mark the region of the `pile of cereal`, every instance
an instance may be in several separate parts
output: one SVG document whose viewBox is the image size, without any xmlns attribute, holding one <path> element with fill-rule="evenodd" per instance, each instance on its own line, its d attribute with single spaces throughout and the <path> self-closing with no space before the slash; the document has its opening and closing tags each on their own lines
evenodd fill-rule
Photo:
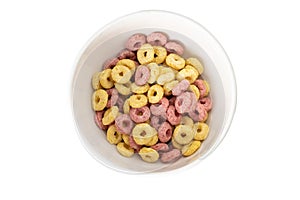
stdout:
<svg viewBox="0 0 300 200">
<path fill-rule="evenodd" d="M 116 145 L 117 151 L 122 155 L 126 157 L 132 157 L 136 151 L 145 162 L 156 162 L 159 158 L 161 162 L 167 163 L 175 161 L 182 156 L 190 156 L 200 148 L 201 142 L 208 137 L 209 127 L 205 122 L 212 107 L 212 102 L 209 96 L 209 84 L 200 76 L 203 72 L 203 67 L 200 61 L 196 58 L 192 58 L 184 59 L 182 56 L 184 52 L 183 46 L 177 42 L 168 40 L 166 34 L 159 32 L 154 32 L 146 36 L 140 33 L 132 35 L 126 42 L 126 48 L 119 53 L 117 57 L 109 59 L 104 63 L 103 70 L 94 74 L 92 78 L 92 85 L 95 91 L 92 96 L 92 105 L 95 112 L 95 121 L 101 130 L 106 131 L 106 138 L 109 143 Z"/>
</svg>

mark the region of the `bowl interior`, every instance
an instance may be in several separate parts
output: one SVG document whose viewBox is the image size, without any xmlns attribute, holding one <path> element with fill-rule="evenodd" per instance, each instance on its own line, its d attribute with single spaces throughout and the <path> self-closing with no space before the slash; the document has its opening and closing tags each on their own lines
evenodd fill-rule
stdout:
<svg viewBox="0 0 300 200">
<path fill-rule="evenodd" d="M 230 124 L 235 106 L 235 83 L 233 74 L 229 60 L 221 47 L 211 35 L 198 24 L 184 17 L 172 13 L 155 11 L 149 11 L 132 14 L 115 21 L 101 30 L 92 38 L 81 54 L 77 63 L 73 81 L 72 90 L 73 112 L 78 131 L 84 145 L 93 157 L 105 165 L 117 170 L 130 173 L 138 173 L 164 171 L 178 169 L 204 157 L 215 148 L 224 136 Z M 184 44 L 185 48 L 184 58 L 192 57 L 196 57 L 200 59 L 204 65 L 204 72 L 203 77 L 210 83 L 211 89 L 210 95 L 213 101 L 213 108 L 209 115 L 208 122 L 210 129 L 209 137 L 202 144 L 201 148 L 193 155 L 189 157 L 183 158 L 171 164 L 155 163 L 145 163 L 136 155 L 130 158 L 126 158 L 117 153 L 116 146 L 108 143 L 105 135 L 97 126 L 94 121 L 94 112 L 91 107 L 91 96 L 93 92 L 91 85 L 91 77 L 96 72 L 102 70 L 102 65 L 108 58 L 115 57 L 120 50 L 124 48 L 126 40 L 134 33 L 141 33 L 148 34 L 155 31 L 161 31 L 168 35 L 170 40 L 177 40 Z M 159 23 L 153 23 L 154 20 Z"/>
</svg>

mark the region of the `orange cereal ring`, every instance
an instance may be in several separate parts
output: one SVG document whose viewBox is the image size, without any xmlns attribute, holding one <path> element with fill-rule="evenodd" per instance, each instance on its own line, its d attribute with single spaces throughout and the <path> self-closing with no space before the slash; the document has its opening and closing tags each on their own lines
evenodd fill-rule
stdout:
<svg viewBox="0 0 300 200">
<path fill-rule="evenodd" d="M 92 100 L 93 109 L 96 111 L 100 111 L 102 110 L 106 107 L 108 99 L 108 95 L 106 91 L 102 89 L 98 89 L 100 90 L 97 90 L 93 93 Z"/>
<path fill-rule="evenodd" d="M 168 66 L 173 68 L 174 69 L 179 70 L 183 68 L 184 68 L 185 64 L 185 60 L 183 58 L 176 54 L 172 53 L 170 54 L 166 57 L 166 63 Z"/>
<path fill-rule="evenodd" d="M 140 48 L 137 52 L 137 58 L 140 64 L 145 65 L 143 64 L 147 64 L 154 61 L 154 48 L 149 44 L 145 44 L 140 47 Z"/>
<path fill-rule="evenodd" d="M 148 99 L 150 103 L 158 103 L 162 98 L 164 94 L 164 90 L 163 89 L 160 85 L 156 84 L 152 86 L 151 86 L 148 91 L 147 93 Z"/>
</svg>

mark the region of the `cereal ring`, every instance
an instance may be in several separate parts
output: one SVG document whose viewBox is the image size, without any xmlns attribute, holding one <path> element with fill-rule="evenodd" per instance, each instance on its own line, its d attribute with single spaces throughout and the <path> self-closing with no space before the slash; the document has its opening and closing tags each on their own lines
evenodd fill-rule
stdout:
<svg viewBox="0 0 300 200">
<path fill-rule="evenodd" d="M 130 136 L 126 134 L 121 134 L 123 142 L 128 145 L 130 145 L 129 142 L 129 138 Z"/>
<path fill-rule="evenodd" d="M 140 108 L 131 108 L 130 111 L 130 118 L 136 123 L 140 123 L 145 122 L 149 119 L 151 114 L 150 113 L 150 109 L 146 106 L 144 106 Z"/>
<path fill-rule="evenodd" d="M 131 71 L 130 70 L 130 69 L 123 65 L 116 65 L 112 70 L 111 75 L 112 79 L 116 82 L 122 84 L 129 82 L 132 75 Z"/>
<path fill-rule="evenodd" d="M 126 96 L 126 95 L 130 95 L 131 93 L 131 88 L 130 90 L 131 84 L 130 80 L 129 82 L 125 83 L 126 84 L 114 83 L 115 87 L 119 93 Z"/>
<path fill-rule="evenodd" d="M 152 163 L 157 161 L 159 159 L 159 155 L 157 151 L 151 148 L 143 147 L 139 152 L 139 154 L 144 161 Z"/>
<path fill-rule="evenodd" d="M 192 141 L 191 143 L 184 146 L 183 147 L 181 150 L 182 155 L 185 156 L 189 156 L 196 152 L 200 147 L 201 146 L 201 142 L 199 141 Z"/>
<path fill-rule="evenodd" d="M 106 60 L 104 64 L 103 65 L 103 69 L 110 69 L 114 67 L 117 63 L 119 60 L 118 58 L 113 58 Z"/>
<path fill-rule="evenodd" d="M 189 143 L 193 140 L 194 134 L 194 133 L 191 127 L 186 125 L 178 125 L 174 130 L 173 136 L 176 142 L 182 145 L 188 144 Z"/>
<path fill-rule="evenodd" d="M 173 41 L 170 41 L 166 43 L 164 47 L 166 48 L 169 53 L 174 53 L 179 55 L 183 55 L 184 51 L 184 50 L 183 46 L 178 43 Z"/>
<path fill-rule="evenodd" d="M 171 125 L 167 122 L 163 122 L 165 123 L 162 123 L 158 130 L 158 137 L 161 142 L 167 142 L 171 139 L 172 135 L 172 129 Z"/>
<path fill-rule="evenodd" d="M 142 45 L 146 43 L 146 36 L 144 34 L 138 33 L 133 35 L 132 35 L 127 41 L 125 45 L 125 47 L 131 51 L 135 51 L 139 49 Z"/>
<path fill-rule="evenodd" d="M 132 148 L 128 145 L 123 142 L 121 142 L 117 144 L 117 149 L 120 154 L 126 157 L 130 157 L 134 155 L 134 149 Z"/>
<path fill-rule="evenodd" d="M 204 70 L 202 63 L 196 58 L 191 58 L 193 57 L 186 59 L 186 65 L 190 65 L 193 66 L 198 72 L 200 76 L 203 72 Z"/>
<path fill-rule="evenodd" d="M 134 140 L 133 136 L 131 134 L 129 137 L 129 146 L 134 149 L 138 151 L 140 150 L 142 146 L 137 144 Z"/>
<path fill-rule="evenodd" d="M 172 89 L 180 82 L 176 80 L 174 80 L 170 82 L 164 84 L 163 89 L 164 89 L 164 93 L 167 97 L 168 96 L 172 94 Z"/>
<path fill-rule="evenodd" d="M 126 99 L 123 105 L 123 110 L 124 114 L 129 114 L 130 108 L 130 106 L 129 99 Z"/>
<path fill-rule="evenodd" d="M 139 123 L 141 124 L 136 124 L 132 131 L 132 135 L 135 142 L 140 145 L 144 145 L 150 142 L 151 141 L 153 136 L 156 135 L 157 135 L 157 131 L 147 123 Z"/>
<path fill-rule="evenodd" d="M 204 98 L 200 98 L 198 102 L 203 105 L 206 111 L 209 112 L 211 110 L 212 106 L 212 102 L 211 98 L 207 97 L 202 97 Z"/>
<path fill-rule="evenodd" d="M 94 90 L 102 89 L 102 87 L 100 81 L 101 72 L 97 72 L 93 74 L 92 79 L 92 86 Z"/>
<path fill-rule="evenodd" d="M 98 127 L 103 130 L 107 130 L 108 126 L 104 125 L 103 126 L 102 120 L 102 116 L 103 118 L 104 111 L 97 111 L 96 110 L 94 119 Z"/>
<path fill-rule="evenodd" d="M 116 105 L 118 106 L 119 110 L 119 112 L 123 113 L 123 109 L 124 101 L 125 98 L 123 96 L 119 96 L 117 100 Z"/>
<path fill-rule="evenodd" d="M 151 114 L 155 115 L 156 116 L 164 116 L 162 117 L 166 118 L 166 112 L 169 105 L 169 100 L 167 98 L 163 97 L 157 104 L 152 104 L 150 107 Z"/>
<path fill-rule="evenodd" d="M 188 89 L 190 91 L 194 93 L 196 97 L 197 101 L 200 97 L 200 92 L 197 86 L 193 85 L 190 85 Z"/>
<path fill-rule="evenodd" d="M 207 117 L 208 117 L 208 113 L 207 112 L 202 104 L 198 102 L 196 105 L 195 109 L 192 110 L 188 112 L 189 115 L 194 121 L 199 122 L 199 121 L 202 122 L 206 121 Z"/>
<path fill-rule="evenodd" d="M 183 145 L 180 144 L 176 142 L 175 138 L 174 140 L 174 135 L 171 140 L 171 141 L 173 148 L 175 148 L 181 150 L 183 146 Z"/>
<path fill-rule="evenodd" d="M 119 53 L 118 58 L 119 59 L 121 60 L 124 59 L 136 60 L 136 54 L 134 52 L 127 49 L 124 49 Z"/>
<path fill-rule="evenodd" d="M 161 154 L 161 161 L 164 163 L 174 162 L 175 161 L 181 157 L 181 151 L 177 149 L 172 149 L 171 151 L 167 152 Z"/>
<path fill-rule="evenodd" d="M 150 125 L 156 129 L 157 130 L 158 130 L 162 123 L 165 122 L 166 122 L 166 118 L 165 118 L 161 116 L 152 116 L 150 121 Z"/>
<path fill-rule="evenodd" d="M 164 62 L 166 58 L 167 54 L 167 52 L 165 48 L 161 46 L 153 46 L 154 50 L 154 62 L 158 64 L 160 64 Z"/>
<path fill-rule="evenodd" d="M 173 53 L 169 54 L 166 58 L 166 64 L 170 67 L 171 67 L 176 70 L 179 70 L 184 68 L 185 64 L 185 60 L 181 57 L 179 55 Z"/>
<path fill-rule="evenodd" d="M 179 80 L 187 79 L 188 80 L 190 84 L 194 83 L 197 78 L 198 78 L 199 74 L 196 69 L 189 65 L 187 65 L 187 66 L 178 72 L 176 76 L 176 79 Z"/>
<path fill-rule="evenodd" d="M 166 35 L 164 33 L 158 32 L 154 32 L 150 34 L 147 37 L 147 42 L 154 46 L 163 46 L 167 43 L 167 39 L 168 40 Z"/>
<path fill-rule="evenodd" d="M 204 84 L 206 88 L 206 94 L 205 92 L 204 96 L 207 96 L 210 91 L 210 86 L 206 80 L 204 80 Z"/>
<path fill-rule="evenodd" d="M 209 131 L 209 127 L 206 123 L 198 122 L 196 123 L 195 123 L 193 127 L 194 135 L 194 139 L 197 140 L 205 140 L 207 138 Z"/>
<path fill-rule="evenodd" d="M 164 143 L 158 143 L 156 144 L 151 146 L 151 148 L 157 151 L 168 151 L 169 149 L 169 148 L 168 144 Z"/>
<path fill-rule="evenodd" d="M 140 64 L 144 65 L 145 64 L 149 64 L 147 63 L 153 62 L 154 58 L 154 48 L 149 44 L 145 44 L 141 46 L 137 52 L 137 58 Z"/>
<path fill-rule="evenodd" d="M 149 68 L 143 65 L 141 65 L 137 67 L 135 74 L 135 84 L 139 86 L 145 85 L 149 79 L 150 77 L 150 72 Z"/>
<path fill-rule="evenodd" d="M 136 65 L 137 64 L 133 61 L 129 59 L 121 59 L 123 60 L 119 60 L 116 65 L 120 65 L 124 66 L 133 71 L 135 71 Z"/>
<path fill-rule="evenodd" d="M 158 141 L 158 136 L 156 135 L 154 135 L 151 140 L 151 141 L 144 145 L 148 146 L 152 146 L 155 145 Z"/>
<path fill-rule="evenodd" d="M 148 99 L 150 103 L 158 103 L 162 98 L 164 94 L 163 88 L 160 85 L 156 84 L 152 86 L 151 86 L 148 91 L 147 93 Z"/>
<path fill-rule="evenodd" d="M 132 108 L 140 108 L 146 105 L 147 105 L 148 101 L 147 97 L 145 95 L 141 94 L 137 94 L 135 95 L 131 95 L 129 99 L 129 103 Z"/>
<path fill-rule="evenodd" d="M 131 86 L 131 91 L 137 94 L 142 94 L 148 91 L 149 87 L 150 87 L 148 83 L 142 86 L 139 86 L 134 83 L 132 83 Z"/>
<path fill-rule="evenodd" d="M 183 116 L 181 121 L 180 124 L 182 125 L 186 125 L 192 127 L 193 127 L 194 123 L 192 119 L 191 118 L 187 116 Z"/>
<path fill-rule="evenodd" d="M 119 132 L 125 134 L 130 134 L 133 128 L 134 124 L 129 115 L 127 114 L 122 114 L 118 116 L 117 116 L 115 120 L 115 124 L 116 128 L 118 131 Z"/>
<path fill-rule="evenodd" d="M 172 94 L 175 96 L 180 96 L 178 95 L 182 94 L 182 92 L 186 91 L 190 85 L 189 81 L 185 79 L 184 79 L 178 83 L 172 90 Z"/>
<path fill-rule="evenodd" d="M 102 87 L 106 89 L 110 89 L 111 88 L 114 86 L 114 83 L 111 77 L 111 74 L 112 70 L 110 69 L 106 69 L 102 71 L 100 77 L 100 82 Z"/>
<path fill-rule="evenodd" d="M 104 109 L 106 107 L 108 99 L 108 95 L 106 91 L 102 89 L 100 89 L 95 91 L 94 92 L 92 97 L 92 101 L 93 109 L 96 111 L 100 111 Z"/>
<path fill-rule="evenodd" d="M 171 105 L 168 107 L 167 114 L 167 118 L 171 125 L 178 125 L 180 122 L 182 117 L 181 114 L 178 113 L 173 105 Z"/>
<path fill-rule="evenodd" d="M 114 121 L 118 114 L 119 110 L 117 106 L 112 106 L 112 107 L 105 111 L 104 116 L 102 119 L 102 123 L 105 125 L 109 125 L 110 124 Z"/>
<path fill-rule="evenodd" d="M 121 134 L 118 132 L 115 125 L 110 125 L 107 131 L 106 137 L 109 143 L 112 144 L 119 144 L 117 143 L 121 142 L 122 138 Z"/>
<path fill-rule="evenodd" d="M 148 83 L 152 84 L 156 82 L 157 79 L 160 74 L 160 68 L 157 63 L 150 63 L 146 66 L 148 66 L 150 70 L 150 76 L 148 80 Z"/>
<path fill-rule="evenodd" d="M 118 92 L 115 88 L 112 88 L 108 90 L 107 89 L 108 99 L 106 107 L 109 108 L 115 105 L 116 104 L 119 97 Z"/>
<path fill-rule="evenodd" d="M 190 92 L 185 92 L 183 93 L 176 98 L 175 103 L 175 107 L 177 112 L 182 114 L 183 113 L 189 112 L 191 109 L 192 101 L 191 97 Z"/>
<path fill-rule="evenodd" d="M 203 97 L 207 96 L 209 92 L 210 89 L 208 84 L 205 80 L 199 79 L 194 82 L 194 83 L 198 88 L 200 92 L 200 98 Z"/>
<path fill-rule="evenodd" d="M 157 83 L 160 85 L 163 85 L 175 79 L 175 74 L 172 69 L 171 69 L 168 67 L 162 67 L 160 70 L 160 74 L 157 79 Z"/>
</svg>

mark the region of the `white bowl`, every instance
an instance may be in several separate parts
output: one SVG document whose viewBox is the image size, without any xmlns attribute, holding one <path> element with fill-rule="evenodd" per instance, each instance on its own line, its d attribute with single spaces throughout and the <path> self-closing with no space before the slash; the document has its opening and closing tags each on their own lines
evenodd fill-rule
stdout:
<svg viewBox="0 0 300 200">
<path fill-rule="evenodd" d="M 109 167 L 118 171 L 133 173 L 163 172 L 177 169 L 197 163 L 211 153 L 220 143 L 226 134 L 230 126 L 235 111 L 236 103 L 236 84 L 233 70 L 230 62 L 224 50 L 218 42 L 208 31 L 195 21 L 180 15 L 174 13 L 162 11 L 141 11 L 120 18 L 105 26 L 92 37 L 82 51 L 76 63 L 72 84 L 71 97 L 73 113 L 78 132 L 82 142 L 86 149 L 96 160 Z M 189 157 L 182 158 L 172 164 L 154 163 L 145 163 L 136 154 L 131 158 L 127 158 L 120 155 L 117 151 L 115 145 L 109 144 L 106 140 L 105 134 L 100 131 L 94 121 L 94 112 L 91 107 L 91 97 L 93 90 L 91 86 L 91 78 L 94 73 L 101 70 L 103 62 L 107 59 L 115 56 L 123 48 L 127 39 L 134 33 L 143 33 L 148 34 L 154 31 L 160 31 L 168 34 L 169 38 L 173 40 L 177 40 L 183 43 L 185 47 L 184 59 L 191 56 L 199 58 L 203 62 L 205 70 L 203 76 L 210 84 L 211 88 L 211 97 L 213 101 L 213 108 L 209 115 L 208 122 L 210 129 L 209 137 L 202 144 L 201 148 L 193 155 Z"/>
</svg>

